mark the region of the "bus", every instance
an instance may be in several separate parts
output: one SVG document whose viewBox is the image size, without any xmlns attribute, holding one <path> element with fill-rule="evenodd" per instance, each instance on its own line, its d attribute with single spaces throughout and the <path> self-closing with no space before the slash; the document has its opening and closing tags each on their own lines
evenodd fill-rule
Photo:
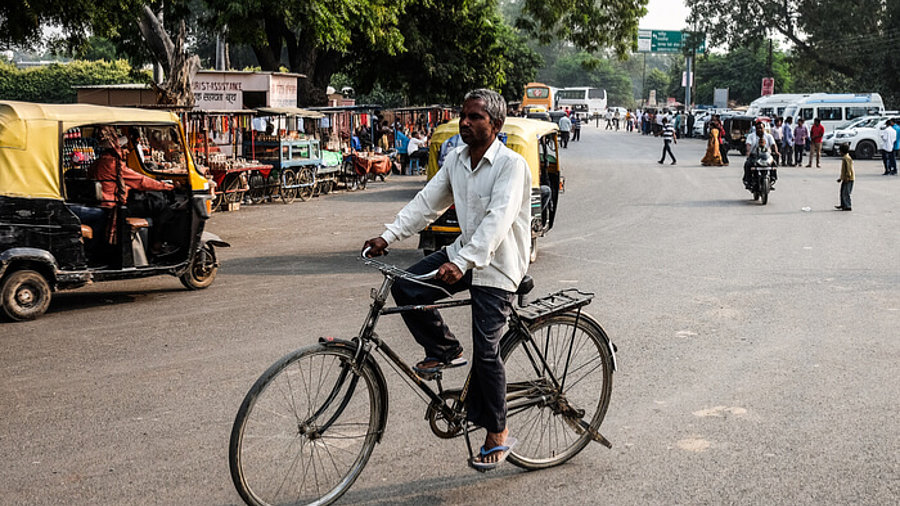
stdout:
<svg viewBox="0 0 900 506">
<path fill-rule="evenodd" d="M 534 82 L 526 84 L 524 97 L 522 103 L 522 109 L 526 112 L 549 111 L 553 109 L 555 104 L 557 88 L 541 83 Z"/>
<path fill-rule="evenodd" d="M 816 93 L 805 96 L 786 108 L 784 112 L 784 117 L 791 116 L 795 121 L 799 118 L 803 118 L 809 128 L 812 124 L 814 119 L 818 117 L 825 128 L 826 134 L 832 132 L 838 126 L 849 120 L 865 116 L 878 115 L 883 115 L 885 111 L 882 97 L 877 93 L 841 94 Z"/>
<path fill-rule="evenodd" d="M 751 102 L 747 110 L 746 114 L 752 116 L 766 116 L 773 119 L 779 117 L 786 117 L 785 110 L 790 106 L 802 99 L 809 96 L 809 94 L 773 94 L 760 97 Z"/>
<path fill-rule="evenodd" d="M 583 118 L 589 118 L 604 113 L 607 107 L 607 94 L 605 89 L 586 87 L 568 87 L 557 91 L 557 107 L 562 108 L 567 107 Z"/>
</svg>

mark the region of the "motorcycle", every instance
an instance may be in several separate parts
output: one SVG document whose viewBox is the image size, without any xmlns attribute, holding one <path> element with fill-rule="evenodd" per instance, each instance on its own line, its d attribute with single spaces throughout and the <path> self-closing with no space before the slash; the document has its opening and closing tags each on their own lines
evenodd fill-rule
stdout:
<svg viewBox="0 0 900 506">
<path fill-rule="evenodd" d="M 750 169 L 749 186 L 748 190 L 752 193 L 754 201 L 759 201 L 763 205 L 767 205 L 769 194 L 773 189 L 774 182 L 777 178 L 775 170 L 776 163 L 775 158 L 766 146 L 764 141 L 752 149 L 747 161 Z"/>
</svg>

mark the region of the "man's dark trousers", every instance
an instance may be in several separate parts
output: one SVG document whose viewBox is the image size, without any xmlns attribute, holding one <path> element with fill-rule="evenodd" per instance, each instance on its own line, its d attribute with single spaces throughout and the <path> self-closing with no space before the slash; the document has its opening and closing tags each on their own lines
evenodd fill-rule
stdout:
<svg viewBox="0 0 900 506">
<path fill-rule="evenodd" d="M 500 355 L 500 341 L 511 310 L 514 293 L 492 287 L 472 286 L 472 272 L 468 271 L 458 283 L 450 285 L 436 280 L 430 282 L 442 287 L 452 294 L 468 289 L 472 300 L 472 319 L 473 351 L 472 378 L 467 399 L 467 419 L 491 432 L 498 433 L 506 428 L 506 383 L 505 370 Z M 456 357 L 463 348 L 445 323 L 437 310 L 403 312 L 402 317 L 416 341 L 425 348 L 426 356 L 447 362 Z M 398 305 L 430 304 L 446 296 L 442 291 L 399 279 L 392 287 L 392 295 Z M 415 274 L 422 274 L 434 271 L 449 260 L 447 253 L 442 250 L 431 254 L 407 270 Z"/>
</svg>

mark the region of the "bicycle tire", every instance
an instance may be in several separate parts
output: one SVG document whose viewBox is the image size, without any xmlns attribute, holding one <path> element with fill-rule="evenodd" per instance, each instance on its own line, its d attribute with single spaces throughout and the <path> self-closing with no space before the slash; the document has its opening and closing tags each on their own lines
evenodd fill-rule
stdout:
<svg viewBox="0 0 900 506">
<path fill-rule="evenodd" d="M 382 405 L 381 381 L 375 376 L 380 373 L 366 364 L 356 368 L 350 366 L 354 350 L 312 344 L 283 357 L 262 374 L 244 398 L 233 425 L 229 448 L 229 463 L 233 482 L 238 492 L 248 505 L 265 506 L 280 504 L 303 504 L 322 505 L 331 504 L 347 491 L 360 474 L 370 456 L 379 436 Z M 341 371 L 346 371 L 346 376 L 334 399 L 322 408 L 341 376 Z M 355 389 L 347 397 L 348 387 L 355 376 Z M 322 410 L 318 417 L 312 415 Z"/>
<path fill-rule="evenodd" d="M 511 434 L 518 438 L 518 443 L 507 459 L 515 465 L 530 470 L 547 468 L 562 464 L 578 454 L 591 440 L 591 432 L 580 427 L 576 431 L 575 424 L 584 420 L 594 432 L 598 430 L 608 409 L 612 386 L 613 359 L 607 346 L 608 338 L 602 328 L 591 318 L 582 313 L 577 322 L 575 313 L 563 313 L 539 322 L 529 329 L 534 339 L 533 343 L 521 335 L 507 342 L 501 352 L 505 365 L 508 388 L 525 383 L 536 387 L 531 397 L 551 399 L 518 411 L 511 400 L 506 423 Z M 559 390 L 551 385 L 541 370 L 541 362 L 533 351 L 536 344 L 563 388 L 563 396 L 558 395 Z M 576 410 L 585 410 L 581 418 L 563 417 L 561 409 L 567 405 Z"/>
</svg>

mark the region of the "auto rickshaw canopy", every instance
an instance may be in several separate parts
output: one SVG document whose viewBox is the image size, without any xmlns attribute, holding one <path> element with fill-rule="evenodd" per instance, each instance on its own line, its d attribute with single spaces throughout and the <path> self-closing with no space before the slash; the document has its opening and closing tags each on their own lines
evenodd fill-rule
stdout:
<svg viewBox="0 0 900 506">
<path fill-rule="evenodd" d="M 81 104 L 45 104 L 10 101 L 0 101 L 0 195 L 15 197 L 62 199 L 61 188 L 61 145 L 63 134 L 71 128 L 92 125 L 179 125 L 178 116 L 168 111 L 110 107 Z M 187 167 L 192 180 L 199 177 L 188 158 Z"/>
<path fill-rule="evenodd" d="M 500 134 L 506 134 L 506 146 L 523 156 L 528 164 L 531 171 L 533 186 L 538 186 L 540 179 L 540 139 L 549 134 L 558 132 L 558 127 L 555 123 L 518 117 L 507 117 Z M 438 159 L 441 145 L 450 138 L 459 133 L 459 120 L 457 119 L 446 123 L 436 128 L 431 137 L 427 172 L 428 180 L 438 172 Z"/>
</svg>

